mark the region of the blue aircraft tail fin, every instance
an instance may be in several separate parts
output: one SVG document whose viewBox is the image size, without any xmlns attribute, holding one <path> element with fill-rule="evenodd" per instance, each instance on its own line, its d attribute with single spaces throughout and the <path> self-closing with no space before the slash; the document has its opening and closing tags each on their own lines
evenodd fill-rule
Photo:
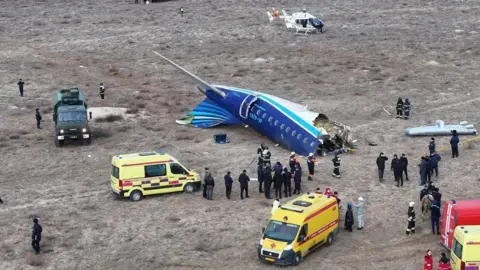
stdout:
<svg viewBox="0 0 480 270">
<path fill-rule="evenodd" d="M 213 127 L 222 124 L 241 124 L 241 121 L 229 112 L 212 101 L 210 99 L 206 98 L 184 118 L 176 121 L 179 124 L 189 124 L 195 127 L 204 128 Z"/>
</svg>

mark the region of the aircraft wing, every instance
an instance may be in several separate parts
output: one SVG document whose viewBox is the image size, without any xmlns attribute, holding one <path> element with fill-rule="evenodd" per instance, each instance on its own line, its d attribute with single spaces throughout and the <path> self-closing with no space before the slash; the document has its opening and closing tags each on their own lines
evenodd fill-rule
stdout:
<svg viewBox="0 0 480 270">
<path fill-rule="evenodd" d="M 182 67 L 164 56 L 159 53 L 155 51 L 151 51 L 154 53 L 159 56 L 164 60 L 179 70 L 186 75 L 193 81 L 199 85 L 204 91 L 206 90 L 210 90 L 214 92 L 224 98 L 226 94 L 224 92 L 213 86 L 208 83 L 195 75 Z"/>
</svg>

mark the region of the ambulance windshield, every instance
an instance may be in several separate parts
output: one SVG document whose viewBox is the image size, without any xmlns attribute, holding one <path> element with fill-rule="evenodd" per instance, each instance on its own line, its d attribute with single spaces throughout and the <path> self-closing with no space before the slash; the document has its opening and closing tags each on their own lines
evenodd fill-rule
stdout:
<svg viewBox="0 0 480 270">
<path fill-rule="evenodd" d="M 272 221 L 274 220 L 270 221 L 264 233 L 264 238 L 291 243 L 295 238 L 297 234 L 299 227 L 298 225 L 291 224 L 278 221 Z"/>
</svg>

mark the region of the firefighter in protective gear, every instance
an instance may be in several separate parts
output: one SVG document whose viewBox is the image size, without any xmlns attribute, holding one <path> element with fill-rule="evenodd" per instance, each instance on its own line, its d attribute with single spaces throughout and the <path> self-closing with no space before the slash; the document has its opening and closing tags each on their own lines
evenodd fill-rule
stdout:
<svg viewBox="0 0 480 270">
<path fill-rule="evenodd" d="M 314 167 L 316 162 L 316 158 L 315 158 L 313 153 L 310 153 L 307 159 L 308 171 L 309 171 L 308 180 L 309 181 L 313 181 L 312 176 L 313 178 L 314 172 L 315 167 Z"/>
<path fill-rule="evenodd" d="M 295 165 L 297 161 L 295 154 L 295 152 L 291 152 L 291 154 L 289 158 L 289 162 L 290 172 L 292 174 L 292 178 L 293 177 L 295 170 Z"/>
<path fill-rule="evenodd" d="M 403 119 L 405 119 L 405 120 L 410 118 L 411 105 L 408 98 L 407 98 L 403 104 L 403 111 L 404 115 Z"/>
<path fill-rule="evenodd" d="M 301 184 L 302 170 L 300 165 L 298 162 L 295 164 L 294 181 L 294 194 L 300 194 Z"/>
<path fill-rule="evenodd" d="M 264 151 L 259 148 L 257 152 L 258 154 L 258 155 L 257 174 L 259 186 L 259 193 L 263 193 L 262 186 L 263 188 L 264 176 L 264 169 L 263 171 L 264 165 L 263 156 L 262 154 L 263 152 Z M 262 143 L 262 149 L 264 145 Z"/>
<path fill-rule="evenodd" d="M 396 118 L 403 118 L 403 109 L 404 103 L 401 97 L 399 97 L 397 101 L 396 108 Z"/>
<path fill-rule="evenodd" d="M 408 224 L 406 232 L 407 236 L 408 235 L 415 233 L 415 217 L 414 202 L 410 202 L 407 214 L 408 214 Z"/>
<path fill-rule="evenodd" d="M 339 155 L 335 155 L 335 156 L 332 160 L 334 167 L 334 169 L 332 175 L 333 176 L 337 178 L 340 178 L 340 161 L 341 161 L 339 157 L 337 156 Z"/>
<path fill-rule="evenodd" d="M 263 157 L 263 161 L 264 165 L 269 164 L 271 167 L 271 154 L 267 146 L 264 148 L 267 148 L 263 151 L 262 155 Z"/>
</svg>

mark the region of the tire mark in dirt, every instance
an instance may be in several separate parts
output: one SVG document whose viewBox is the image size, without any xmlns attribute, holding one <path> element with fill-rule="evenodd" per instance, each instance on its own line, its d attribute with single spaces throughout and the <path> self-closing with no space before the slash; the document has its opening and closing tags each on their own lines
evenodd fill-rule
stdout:
<svg viewBox="0 0 480 270">
<path fill-rule="evenodd" d="M 108 194 L 108 191 L 90 191 L 79 194 L 75 194 L 60 196 L 54 198 L 46 199 L 39 199 L 25 204 L 17 205 L 11 207 L 1 208 L 0 213 L 8 212 L 9 211 L 22 209 L 30 207 L 34 207 L 36 208 L 40 207 L 49 206 L 55 203 L 61 203 L 61 204 L 65 203 L 70 202 L 74 199 L 76 200 L 89 199 L 96 196 L 103 194 Z"/>
</svg>

